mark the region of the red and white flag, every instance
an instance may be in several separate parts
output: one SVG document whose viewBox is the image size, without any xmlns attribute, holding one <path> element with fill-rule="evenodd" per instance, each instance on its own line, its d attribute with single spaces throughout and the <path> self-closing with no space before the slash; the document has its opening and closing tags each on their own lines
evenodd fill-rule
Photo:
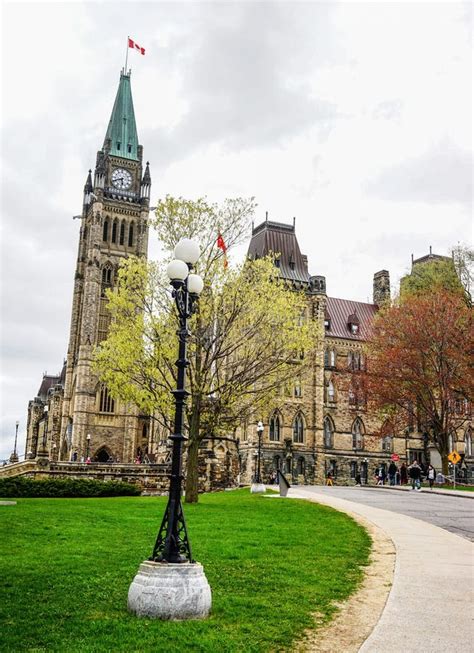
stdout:
<svg viewBox="0 0 474 653">
<path fill-rule="evenodd" d="M 224 268 L 227 268 L 228 264 L 227 255 L 227 247 L 221 234 L 219 232 L 218 234 L 217 243 L 217 247 L 223 252 L 224 256 Z"/>
<path fill-rule="evenodd" d="M 129 37 L 128 40 L 128 47 L 135 50 L 139 51 L 142 55 L 145 55 L 145 48 L 144 48 L 140 46 L 136 43 Z"/>
</svg>

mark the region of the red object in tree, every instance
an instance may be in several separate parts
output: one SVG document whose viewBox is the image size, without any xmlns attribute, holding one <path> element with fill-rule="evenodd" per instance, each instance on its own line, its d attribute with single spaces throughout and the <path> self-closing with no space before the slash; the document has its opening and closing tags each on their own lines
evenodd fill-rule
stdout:
<svg viewBox="0 0 474 653">
<path fill-rule="evenodd" d="M 128 47 L 132 49 L 134 49 L 138 51 L 143 55 L 145 55 L 145 48 L 141 47 L 130 38 L 128 38 Z"/>
<path fill-rule="evenodd" d="M 217 247 L 222 250 L 222 251 L 224 255 L 224 268 L 227 268 L 228 264 L 227 256 L 226 251 L 227 253 L 227 247 L 223 238 L 221 234 L 219 232 L 217 240 Z"/>
</svg>

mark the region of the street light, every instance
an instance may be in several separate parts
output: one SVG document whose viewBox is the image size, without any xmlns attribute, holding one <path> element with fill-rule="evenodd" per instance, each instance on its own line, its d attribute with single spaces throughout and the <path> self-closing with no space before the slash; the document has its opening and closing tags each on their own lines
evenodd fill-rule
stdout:
<svg viewBox="0 0 474 653">
<path fill-rule="evenodd" d="M 86 463 L 89 459 L 90 455 L 90 447 L 91 435 L 89 432 L 86 436 L 87 445 L 86 452 Z"/>
<path fill-rule="evenodd" d="M 264 428 L 262 421 L 259 421 L 257 425 L 258 448 L 257 449 L 257 462 L 256 473 L 254 479 L 254 481 L 251 486 L 251 493 L 265 493 L 266 489 L 264 484 L 262 483 L 260 469 L 261 471 L 261 455 L 262 439 Z"/>
<path fill-rule="evenodd" d="M 178 370 L 176 390 L 171 391 L 175 398 L 174 432 L 170 437 L 172 444 L 172 457 L 169 496 L 166 508 L 151 557 L 141 564 L 138 572 L 129 589 L 128 602 L 129 610 L 140 616 L 164 619 L 194 619 L 207 617 L 211 607 L 211 591 L 201 565 L 193 560 L 181 502 L 182 484 L 182 447 L 186 438 L 183 433 L 184 410 L 189 393 L 185 388 L 187 360 L 188 320 L 196 310 L 198 297 L 204 285 L 200 276 L 190 272 L 201 254 L 198 244 L 184 237 L 175 247 L 174 258 L 167 267 L 167 274 L 173 287 L 172 295 L 175 301 L 179 319 L 178 339 L 179 343 L 179 352 L 176 366 Z"/>
<path fill-rule="evenodd" d="M 19 458 L 17 452 L 17 440 L 19 424 L 19 421 L 16 421 L 15 426 L 16 426 L 15 435 L 14 448 L 13 452 L 10 457 L 10 463 L 18 462 Z"/>
</svg>

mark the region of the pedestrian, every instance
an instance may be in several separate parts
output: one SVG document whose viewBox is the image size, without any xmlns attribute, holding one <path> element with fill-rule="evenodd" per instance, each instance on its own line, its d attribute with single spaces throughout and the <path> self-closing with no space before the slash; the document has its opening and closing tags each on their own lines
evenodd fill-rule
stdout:
<svg viewBox="0 0 474 653">
<path fill-rule="evenodd" d="M 331 471 L 328 471 L 326 479 L 326 486 L 333 486 L 333 475 Z"/>
<path fill-rule="evenodd" d="M 361 486 L 361 475 L 358 471 L 355 476 L 356 487 L 357 486 Z"/>
<path fill-rule="evenodd" d="M 394 461 L 391 461 L 391 462 L 388 469 L 389 480 L 390 486 L 394 486 L 396 481 L 397 467 Z"/>
<path fill-rule="evenodd" d="M 407 468 L 405 463 L 402 463 L 401 467 L 400 468 L 400 484 L 405 486 L 408 482 L 408 477 Z"/>
<path fill-rule="evenodd" d="M 427 477 L 429 484 L 429 486 L 431 490 L 433 489 L 433 485 L 436 477 L 436 472 L 434 467 L 431 464 L 428 466 Z"/>
<path fill-rule="evenodd" d="M 420 491 L 421 468 L 416 459 L 408 469 L 411 480 L 412 490 Z"/>
</svg>

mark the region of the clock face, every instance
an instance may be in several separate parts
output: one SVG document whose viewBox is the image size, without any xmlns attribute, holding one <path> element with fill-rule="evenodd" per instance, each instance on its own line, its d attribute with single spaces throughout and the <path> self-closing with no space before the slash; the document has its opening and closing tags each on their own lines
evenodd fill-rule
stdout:
<svg viewBox="0 0 474 653">
<path fill-rule="evenodd" d="M 119 189 L 127 189 L 131 186 L 132 182 L 132 176 L 128 171 L 124 169 L 119 168 L 114 170 L 111 178 L 113 186 Z"/>
</svg>

